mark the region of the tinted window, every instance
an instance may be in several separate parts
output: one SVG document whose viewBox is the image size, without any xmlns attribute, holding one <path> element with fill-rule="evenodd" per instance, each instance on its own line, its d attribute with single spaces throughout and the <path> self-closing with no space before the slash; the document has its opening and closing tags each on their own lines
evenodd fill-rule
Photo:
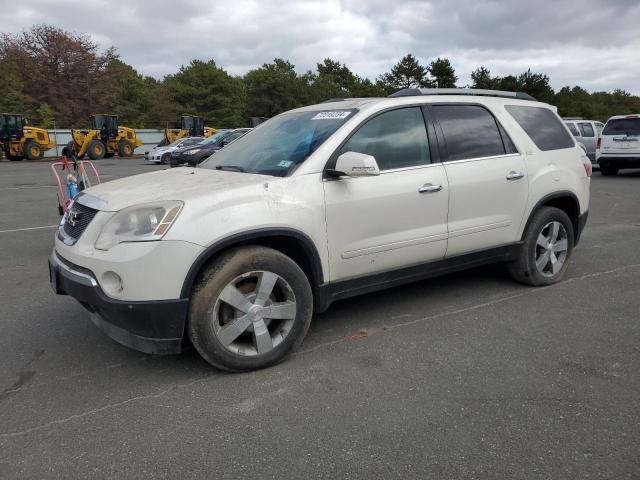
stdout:
<svg viewBox="0 0 640 480">
<path fill-rule="evenodd" d="M 449 161 L 502 155 L 506 152 L 498 126 L 492 114 L 483 107 L 474 105 L 435 105 L 433 109 L 435 117 L 443 131 L 447 148 Z"/>
<path fill-rule="evenodd" d="M 568 123 L 566 124 L 571 133 L 575 136 L 579 136 L 579 134 L 575 124 L 571 123 Z"/>
<path fill-rule="evenodd" d="M 558 149 L 571 148 L 575 146 L 574 141 L 562 124 L 554 112 L 547 108 L 539 107 L 519 106 L 512 105 L 504 107 L 511 114 L 540 150 L 545 151 Z"/>
<path fill-rule="evenodd" d="M 583 137 L 594 137 L 595 135 L 594 129 L 590 123 L 580 123 L 579 126 Z"/>
<path fill-rule="evenodd" d="M 619 119 L 615 119 L 609 120 L 606 124 L 602 133 L 604 135 L 640 135 L 640 118 L 623 118 Z"/>
<path fill-rule="evenodd" d="M 420 107 L 411 107 L 385 112 L 375 117 L 362 126 L 347 142 L 342 148 L 340 153 L 351 151 L 363 153 L 374 156 L 381 170 L 385 170 L 422 165 L 430 163 L 427 133 Z"/>
</svg>

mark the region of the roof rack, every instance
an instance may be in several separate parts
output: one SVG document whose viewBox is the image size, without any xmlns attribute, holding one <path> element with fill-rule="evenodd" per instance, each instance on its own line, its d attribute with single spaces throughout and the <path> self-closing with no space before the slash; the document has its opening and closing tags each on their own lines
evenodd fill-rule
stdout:
<svg viewBox="0 0 640 480">
<path fill-rule="evenodd" d="M 536 99 L 527 93 L 484 89 L 458 88 L 406 88 L 388 96 L 391 97 L 420 96 L 423 95 L 461 95 L 484 96 L 510 98 L 525 100 L 536 101 Z"/>
</svg>

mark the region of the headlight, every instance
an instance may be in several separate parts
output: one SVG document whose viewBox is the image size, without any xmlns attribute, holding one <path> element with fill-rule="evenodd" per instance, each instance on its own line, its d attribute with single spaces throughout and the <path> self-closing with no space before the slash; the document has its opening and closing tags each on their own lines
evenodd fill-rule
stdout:
<svg viewBox="0 0 640 480">
<path fill-rule="evenodd" d="M 182 153 L 185 155 L 193 155 L 199 152 L 202 149 L 192 149 L 194 150 L 189 150 Z"/>
<path fill-rule="evenodd" d="M 178 216 L 183 206 L 183 201 L 165 201 L 138 205 L 126 208 L 116 213 L 104 226 L 95 243 L 95 248 L 101 250 L 108 250 L 119 243 L 124 242 L 135 242 L 160 240 L 169 229 Z"/>
</svg>

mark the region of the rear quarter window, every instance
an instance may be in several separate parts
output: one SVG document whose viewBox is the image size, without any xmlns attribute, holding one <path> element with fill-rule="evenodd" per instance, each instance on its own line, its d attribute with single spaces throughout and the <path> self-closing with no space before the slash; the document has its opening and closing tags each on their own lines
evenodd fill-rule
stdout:
<svg viewBox="0 0 640 480">
<path fill-rule="evenodd" d="M 575 146 L 574 140 L 567 131 L 557 116 L 550 109 L 542 107 L 508 105 L 504 107 L 510 115 L 514 118 L 532 140 L 539 149 L 543 151 L 571 148 Z"/>
</svg>

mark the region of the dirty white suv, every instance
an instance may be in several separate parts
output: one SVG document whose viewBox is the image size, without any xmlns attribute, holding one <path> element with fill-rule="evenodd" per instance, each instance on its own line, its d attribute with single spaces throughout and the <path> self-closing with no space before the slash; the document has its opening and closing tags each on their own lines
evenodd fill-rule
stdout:
<svg viewBox="0 0 640 480">
<path fill-rule="evenodd" d="M 265 367 L 281 360 L 302 342 L 314 312 L 324 311 L 335 300 L 491 262 L 505 262 L 515 279 L 533 285 L 549 285 L 562 279 L 587 217 L 591 164 L 552 108 L 524 94 L 470 90 L 408 90 L 385 98 L 335 100 L 289 111 L 267 121 L 196 168 L 164 170 L 112 181 L 81 192 L 61 222 L 50 259 L 50 277 L 55 292 L 74 296 L 89 312 L 94 322 L 111 338 L 146 353 L 177 353 L 189 339 L 201 355 L 214 366 L 235 371 Z"/>
</svg>

